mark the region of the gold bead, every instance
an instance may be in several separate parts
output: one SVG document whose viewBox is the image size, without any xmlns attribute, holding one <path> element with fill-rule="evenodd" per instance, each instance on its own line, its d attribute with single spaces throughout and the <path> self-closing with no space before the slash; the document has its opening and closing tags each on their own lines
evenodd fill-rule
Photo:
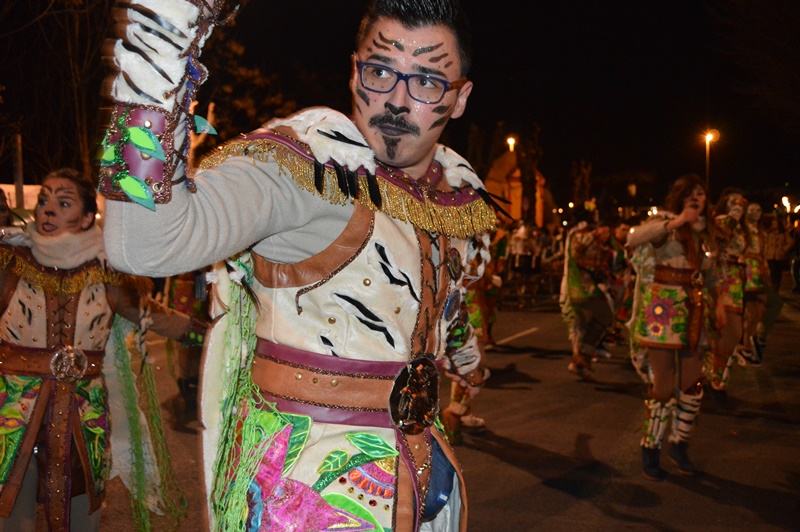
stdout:
<svg viewBox="0 0 800 532">
<path fill-rule="evenodd" d="M 367 278 L 366 277 L 363 281 L 363 284 L 366 286 L 370 286 L 371 284 L 371 279 Z"/>
<path fill-rule="evenodd" d="M 319 381 L 318 382 L 318 378 L 315 377 L 315 378 L 312 379 L 313 384 L 317 384 Z"/>
<path fill-rule="evenodd" d="M 339 383 L 338 380 L 334 379 L 332 381 L 331 379 L 330 385 L 333 387 L 337 387 Z"/>
<path fill-rule="evenodd" d="M 396 307 L 394 311 L 395 314 L 399 314 L 401 312 L 401 308 L 400 307 Z"/>
<path fill-rule="evenodd" d="M 152 122 L 149 120 L 145 120 L 144 125 L 147 129 L 150 129 L 152 126 Z"/>
<path fill-rule="evenodd" d="M 336 322 L 336 318 L 334 317 L 329 317 L 328 319 L 328 323 L 331 324 L 335 324 Z"/>
<path fill-rule="evenodd" d="M 301 380 L 302 378 L 302 374 L 299 372 L 295 374 L 295 379 L 297 380 Z"/>
</svg>

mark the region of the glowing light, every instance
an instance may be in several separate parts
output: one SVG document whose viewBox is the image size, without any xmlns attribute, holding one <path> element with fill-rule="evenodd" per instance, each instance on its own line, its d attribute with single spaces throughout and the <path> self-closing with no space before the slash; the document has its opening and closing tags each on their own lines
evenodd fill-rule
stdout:
<svg viewBox="0 0 800 532">
<path fill-rule="evenodd" d="M 785 196 L 781 198 L 781 200 L 783 205 L 786 209 L 787 213 L 790 212 L 791 212 L 791 208 L 789 200 L 790 199 L 786 196 Z"/>
<path fill-rule="evenodd" d="M 509 147 L 509 151 L 512 152 L 514 151 L 514 147 L 516 142 L 516 139 L 513 137 L 509 137 L 508 136 L 507 141 Z"/>
<path fill-rule="evenodd" d="M 568 206 L 570 209 L 574 208 L 574 203 L 569 201 Z"/>
</svg>

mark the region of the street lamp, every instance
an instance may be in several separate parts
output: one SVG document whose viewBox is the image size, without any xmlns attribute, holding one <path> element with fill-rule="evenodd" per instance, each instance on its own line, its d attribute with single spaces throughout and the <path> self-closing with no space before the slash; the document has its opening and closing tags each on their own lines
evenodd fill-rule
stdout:
<svg viewBox="0 0 800 532">
<path fill-rule="evenodd" d="M 507 139 L 507 143 L 509 147 L 509 151 L 512 152 L 514 151 L 514 147 L 516 142 L 516 139 L 513 137 L 508 137 Z"/>
<path fill-rule="evenodd" d="M 708 130 L 704 136 L 705 140 L 706 152 L 705 164 L 706 163 L 705 169 L 706 185 L 707 193 L 710 193 L 710 181 L 709 177 L 710 161 L 710 144 L 715 141 L 719 139 L 719 131 L 715 129 L 710 129 L 712 130 Z"/>
</svg>

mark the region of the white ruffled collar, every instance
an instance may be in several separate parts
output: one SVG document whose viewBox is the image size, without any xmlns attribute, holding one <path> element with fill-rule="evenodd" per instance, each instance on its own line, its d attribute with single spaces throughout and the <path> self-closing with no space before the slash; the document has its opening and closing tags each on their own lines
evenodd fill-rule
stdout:
<svg viewBox="0 0 800 532">
<path fill-rule="evenodd" d="M 4 243 L 20 246 L 30 247 L 34 257 L 42 266 L 66 269 L 73 269 L 93 259 L 99 259 L 105 262 L 105 254 L 101 229 L 96 224 L 84 231 L 77 233 L 63 233 L 57 236 L 44 236 L 37 232 L 35 223 L 30 223 L 22 234 L 5 239 Z"/>
</svg>

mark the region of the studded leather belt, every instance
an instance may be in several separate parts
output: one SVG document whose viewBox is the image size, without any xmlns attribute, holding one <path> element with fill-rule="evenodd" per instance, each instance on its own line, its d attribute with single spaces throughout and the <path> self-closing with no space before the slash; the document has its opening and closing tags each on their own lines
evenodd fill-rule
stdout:
<svg viewBox="0 0 800 532">
<path fill-rule="evenodd" d="M 95 350 L 80 350 L 69 347 L 44 349 L 25 347 L 5 342 L 0 342 L 0 373 L 5 373 L 61 380 L 73 380 L 98 377 L 102 372 L 104 352 Z"/>
</svg>

